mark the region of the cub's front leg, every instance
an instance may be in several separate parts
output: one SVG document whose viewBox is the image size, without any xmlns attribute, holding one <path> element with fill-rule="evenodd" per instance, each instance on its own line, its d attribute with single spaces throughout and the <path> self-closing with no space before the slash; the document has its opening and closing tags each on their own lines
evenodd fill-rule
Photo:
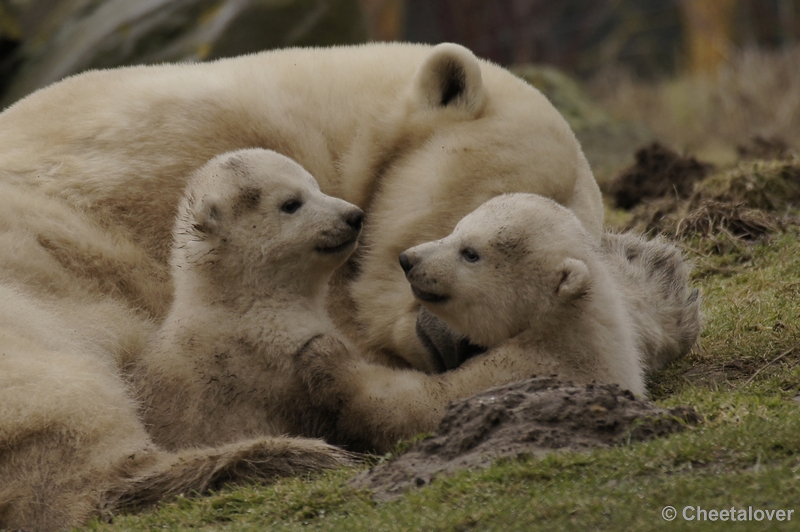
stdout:
<svg viewBox="0 0 800 532">
<path fill-rule="evenodd" d="M 441 420 L 449 403 L 454 400 L 473 395 L 490 387 L 530 377 L 536 374 L 550 374 L 555 366 L 548 362 L 548 358 L 526 348 L 524 339 L 513 339 L 487 353 L 470 359 L 457 369 L 443 374 L 431 375 L 416 370 L 391 368 L 370 362 L 352 353 L 345 344 L 333 337 L 321 335 L 310 340 L 295 356 L 296 371 L 308 388 L 314 406 L 336 413 L 335 434 L 326 435 L 329 441 L 346 446 L 351 450 L 383 452 L 392 448 L 398 441 L 422 433 L 433 431 Z"/>
</svg>

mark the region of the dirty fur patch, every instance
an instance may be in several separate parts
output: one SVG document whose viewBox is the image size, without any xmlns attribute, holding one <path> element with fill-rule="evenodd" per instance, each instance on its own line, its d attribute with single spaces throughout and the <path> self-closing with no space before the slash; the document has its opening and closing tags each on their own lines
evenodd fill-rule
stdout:
<svg viewBox="0 0 800 532">
<path fill-rule="evenodd" d="M 577 451 L 607 447 L 664 436 L 683 430 L 687 423 L 699 423 L 699 418 L 692 408 L 663 409 L 613 385 L 597 385 L 577 386 L 560 383 L 553 378 L 534 378 L 493 388 L 469 398 L 451 404 L 446 415 L 434 435 L 413 445 L 409 451 L 396 459 L 376 466 L 356 476 L 351 482 L 354 487 L 372 490 L 375 500 L 389 500 L 399 497 L 408 488 L 424 486 L 438 476 L 463 469 L 489 466 L 496 458 L 539 457 L 557 450 Z"/>
<path fill-rule="evenodd" d="M 107 491 L 102 499 L 105 503 L 100 516 L 109 521 L 117 511 L 139 511 L 179 495 L 189 496 L 207 493 L 225 486 L 256 482 L 271 482 L 278 478 L 308 474 L 312 472 L 354 464 L 360 459 L 358 455 L 342 450 L 334 450 L 318 440 L 283 437 L 273 437 L 241 441 L 215 448 L 188 449 L 172 455 L 163 454 L 160 461 L 144 474 L 123 480 Z"/>
</svg>

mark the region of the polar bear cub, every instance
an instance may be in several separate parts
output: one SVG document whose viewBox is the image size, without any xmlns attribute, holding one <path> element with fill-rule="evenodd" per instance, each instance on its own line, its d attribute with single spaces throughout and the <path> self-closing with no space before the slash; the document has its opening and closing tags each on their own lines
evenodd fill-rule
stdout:
<svg viewBox="0 0 800 532">
<path fill-rule="evenodd" d="M 325 416 L 312 414 L 306 390 L 292 372 L 292 355 L 313 337 L 335 333 L 324 307 L 327 285 L 333 271 L 347 260 L 356 247 L 364 212 L 345 201 L 323 194 L 314 178 L 293 160 L 268 150 L 248 149 L 216 156 L 193 176 L 182 198 L 174 231 L 174 247 L 171 261 L 176 297 L 163 325 L 132 373 L 143 402 L 143 419 L 156 444 L 169 450 L 201 445 L 219 445 L 250 437 L 285 434 L 325 436 Z"/>
<path fill-rule="evenodd" d="M 453 331 L 490 350 L 526 331 L 524 343 L 542 354 L 539 373 L 554 373 L 567 380 L 583 383 L 594 381 L 617 384 L 640 395 L 645 395 L 642 359 L 632 309 L 619 286 L 620 280 L 608 263 L 598 242 L 590 236 L 573 214 L 552 200 L 532 194 L 510 194 L 492 198 L 460 221 L 450 236 L 411 248 L 400 256 L 401 265 L 416 297 L 426 309 L 446 323 Z"/>
</svg>

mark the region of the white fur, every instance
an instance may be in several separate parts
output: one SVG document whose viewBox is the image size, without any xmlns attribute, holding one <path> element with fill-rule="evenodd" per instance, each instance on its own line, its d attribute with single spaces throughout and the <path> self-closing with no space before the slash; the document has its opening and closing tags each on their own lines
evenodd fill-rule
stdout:
<svg viewBox="0 0 800 532">
<path fill-rule="evenodd" d="M 319 406 L 339 404 L 336 433 L 353 445 L 388 450 L 400 439 L 435 429 L 451 402 L 497 385 L 534 376 L 550 376 L 580 384 L 612 382 L 641 396 L 645 395 L 644 368 L 655 369 L 687 352 L 699 337 L 700 319 L 697 294 L 688 290 L 688 269 L 676 247 L 657 240 L 647 241 L 636 235 L 606 235 L 601 243 L 595 240 L 571 211 L 545 197 L 529 194 L 509 194 L 493 198 L 462 219 L 448 237 L 408 249 L 401 260 L 412 290 L 425 307 L 461 337 L 488 348 L 450 371 L 436 375 L 378 365 L 357 356 L 333 336 L 317 339 L 296 355 L 298 373 L 309 388 L 312 401 Z"/>
<path fill-rule="evenodd" d="M 110 481 L 97 478 L 95 489 L 79 493 L 46 479 L 34 487 L 16 463 L 42 463 L 42 472 L 57 466 L 59 478 L 76 478 L 84 458 L 94 463 L 129 464 L 128 457 L 159 456 L 136 419 L 114 413 L 130 401 L 118 378 L 137 357 L 145 340 L 168 315 L 174 293 L 169 268 L 173 221 L 189 176 L 215 155 L 245 148 L 271 148 L 299 162 L 317 178 L 322 191 L 364 208 L 366 217 L 359 256 L 333 276 L 326 303 L 337 326 L 382 364 L 434 370 L 415 332 L 417 305 L 397 264 L 398 253 L 414 245 L 446 236 L 463 216 L 488 199 L 503 192 L 531 192 L 550 197 L 572 210 L 595 239 L 601 238 L 603 209 L 599 191 L 578 143 L 564 120 L 539 92 L 496 65 L 476 59 L 468 50 L 452 45 L 371 44 L 366 46 L 275 51 L 201 64 L 144 66 L 82 73 L 34 93 L 0 113 L 0 243 L 5 251 L 0 259 L 0 319 L 4 371 L 0 373 L 0 384 L 14 380 L 16 400 L 0 407 L 0 446 L 11 450 L 0 457 L 0 525 L 51 527 L 84 519 Z M 131 453 L 117 446 L 81 447 L 75 442 L 115 440 L 134 433 Z M 16 428 L 29 423 L 37 438 L 20 447 Z M 68 409 L 57 425 L 38 423 L 63 406 Z M 71 392 L 65 396 L 51 385 L 55 380 Z M 198 258 L 208 249 L 187 243 Z M 93 420 L 108 420 L 99 431 Z"/>
<path fill-rule="evenodd" d="M 340 451 L 317 440 L 277 438 L 285 433 L 326 436 L 326 418 L 311 407 L 306 389 L 292 371 L 292 355 L 312 338 L 335 332 L 324 306 L 329 277 L 355 250 L 362 212 L 348 203 L 322 194 L 315 180 L 296 163 L 274 152 L 253 149 L 220 155 L 197 171 L 180 203 L 174 234 L 172 265 L 176 296 L 161 327 L 155 332 L 150 322 L 119 305 L 89 297 L 66 308 L 62 301 L 0 284 L 2 300 L 15 302 L 14 310 L 0 306 L 0 479 L 0 528 L 62 529 L 80 523 L 93 514 L 124 504 L 140 505 L 169 495 L 212 488 L 215 476 L 227 481 L 263 479 L 335 465 L 345 457 Z M 289 201 L 301 206 L 291 213 L 284 210 Z M 118 325 L 98 330 L 105 319 Z M 141 340 L 153 336 L 146 347 Z"/>
</svg>

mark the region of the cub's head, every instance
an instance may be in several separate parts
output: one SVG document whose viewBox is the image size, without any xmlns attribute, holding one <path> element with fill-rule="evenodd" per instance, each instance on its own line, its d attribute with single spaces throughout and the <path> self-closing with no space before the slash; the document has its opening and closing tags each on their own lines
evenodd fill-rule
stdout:
<svg viewBox="0 0 800 532">
<path fill-rule="evenodd" d="M 593 242 L 575 216 L 565 208 L 550 199 L 531 194 L 507 194 L 489 200 L 459 222 L 451 235 L 440 240 L 419 245 L 409 249 L 400 255 L 400 262 L 414 294 L 424 307 L 444 321 L 456 332 L 468 338 L 471 342 L 490 348 L 528 328 L 556 325 L 562 310 L 588 296 L 591 286 L 590 260 Z"/>
<path fill-rule="evenodd" d="M 325 284 L 331 272 L 346 261 L 355 249 L 362 224 L 363 212 L 354 205 L 322 193 L 315 179 L 296 162 L 275 152 L 261 149 L 249 149 L 222 154 L 212 159 L 191 178 L 181 203 L 175 229 L 174 268 L 202 271 L 221 283 L 236 282 L 251 285 L 254 290 L 267 282 L 304 291 Z"/>
</svg>

